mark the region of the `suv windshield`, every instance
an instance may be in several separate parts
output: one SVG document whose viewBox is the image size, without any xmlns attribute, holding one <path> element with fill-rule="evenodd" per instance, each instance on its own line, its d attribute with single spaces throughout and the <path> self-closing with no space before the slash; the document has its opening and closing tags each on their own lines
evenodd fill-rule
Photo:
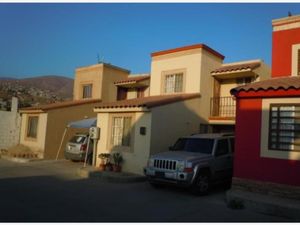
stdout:
<svg viewBox="0 0 300 225">
<path fill-rule="evenodd" d="M 175 144 L 172 149 L 174 151 L 178 151 L 195 152 L 207 154 L 211 154 L 212 152 L 214 141 L 214 139 L 196 138 L 180 138 Z"/>
<path fill-rule="evenodd" d="M 84 142 L 86 138 L 86 136 L 79 136 L 75 135 L 77 136 L 73 136 L 70 141 L 70 142 L 78 144 L 80 144 L 84 143 Z"/>
</svg>

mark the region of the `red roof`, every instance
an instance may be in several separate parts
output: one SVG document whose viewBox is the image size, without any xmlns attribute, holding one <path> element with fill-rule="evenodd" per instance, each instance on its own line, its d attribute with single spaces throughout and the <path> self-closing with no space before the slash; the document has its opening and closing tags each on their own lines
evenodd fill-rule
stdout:
<svg viewBox="0 0 300 225">
<path fill-rule="evenodd" d="M 85 99 L 83 100 L 76 100 L 60 102 L 52 103 L 44 105 L 40 105 L 32 107 L 21 108 L 20 111 L 22 112 L 29 111 L 33 111 L 37 110 L 46 111 L 61 108 L 69 107 L 86 104 L 96 103 L 100 103 L 101 101 L 101 99 Z"/>
<path fill-rule="evenodd" d="M 150 75 L 146 75 L 142 76 L 138 76 L 132 77 L 122 80 L 114 82 L 114 84 L 118 84 L 129 83 L 134 83 L 139 82 L 150 79 Z"/>
<path fill-rule="evenodd" d="M 245 91 L 247 92 L 252 91 L 256 92 L 260 90 L 266 91 L 269 90 L 277 90 L 281 89 L 285 90 L 292 89 L 300 89 L 300 77 L 298 76 L 292 76 L 288 77 L 274 78 L 257 82 L 252 83 L 247 85 L 241 86 L 231 89 L 230 93 L 234 95 L 241 91 Z"/>
<path fill-rule="evenodd" d="M 240 63 L 228 65 L 225 64 L 219 68 L 218 68 L 214 70 L 210 72 L 212 73 L 219 73 L 228 72 L 232 72 L 236 71 L 249 69 L 252 70 L 260 66 L 261 64 L 261 62 L 250 62 L 246 63 Z"/>
<path fill-rule="evenodd" d="M 151 57 L 163 55 L 177 52 L 189 50 L 200 48 L 202 48 L 214 55 L 222 59 L 222 60 L 226 57 L 224 56 L 215 50 L 211 48 L 204 44 L 196 44 L 194 45 L 186 46 L 172 49 L 160 51 L 154 52 L 151 55 Z"/>
<path fill-rule="evenodd" d="M 151 96 L 140 98 L 131 99 L 113 102 L 103 103 L 102 103 L 94 108 L 96 109 L 113 108 L 122 108 L 141 107 L 145 107 L 150 108 L 164 105 L 176 102 L 200 97 L 200 93 L 193 93 L 191 94 L 179 94 L 165 95 Z"/>
</svg>

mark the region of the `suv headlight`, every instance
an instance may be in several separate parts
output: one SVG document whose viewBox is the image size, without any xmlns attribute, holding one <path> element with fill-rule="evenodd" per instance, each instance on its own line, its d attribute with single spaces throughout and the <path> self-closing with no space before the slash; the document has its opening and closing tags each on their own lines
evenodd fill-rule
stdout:
<svg viewBox="0 0 300 225">
<path fill-rule="evenodd" d="M 183 161 L 178 161 L 177 164 L 177 170 L 182 171 L 184 170 L 185 166 L 185 162 Z"/>
<path fill-rule="evenodd" d="M 152 158 L 148 159 L 148 164 L 147 162 L 148 166 L 149 167 L 153 167 L 154 165 L 154 160 L 155 159 Z"/>
</svg>

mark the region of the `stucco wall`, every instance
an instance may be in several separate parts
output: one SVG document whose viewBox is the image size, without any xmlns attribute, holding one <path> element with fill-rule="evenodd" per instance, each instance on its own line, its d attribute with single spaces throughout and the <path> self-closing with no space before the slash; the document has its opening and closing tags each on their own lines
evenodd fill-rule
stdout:
<svg viewBox="0 0 300 225">
<path fill-rule="evenodd" d="M 273 38 L 272 47 L 272 77 L 289 76 L 291 75 L 292 71 L 292 45 L 296 44 L 300 44 L 300 28 L 293 28 L 295 29 L 277 31 L 273 31 L 272 38 Z"/>
<path fill-rule="evenodd" d="M 151 145 L 150 147 L 151 151 L 151 155 L 158 152 L 167 151 L 169 146 L 173 145 L 178 138 L 182 136 L 194 134 L 199 132 L 199 125 L 205 121 L 199 116 L 200 99 L 198 98 L 170 104 L 164 106 L 156 107 L 151 109 L 152 116 L 151 127 Z"/>
<path fill-rule="evenodd" d="M 99 64 L 95 65 L 84 67 L 77 68 L 75 71 L 74 83 L 73 92 L 73 96 L 74 100 L 77 100 L 82 99 L 82 85 L 85 84 L 93 84 L 92 91 L 92 98 L 97 99 L 101 99 L 102 95 L 102 80 L 103 66 L 102 64 Z"/>
<path fill-rule="evenodd" d="M 300 181 L 299 177 L 300 169 L 300 160 L 293 160 L 270 158 L 262 157 L 260 153 L 266 149 L 261 149 L 262 106 L 262 98 L 254 98 L 252 99 L 237 99 L 237 110 L 235 134 L 236 134 L 235 148 L 234 173 L 234 177 L 277 183 L 300 186 Z M 267 139 L 267 134 L 262 135 Z M 266 124 L 269 121 L 265 121 Z"/>
<path fill-rule="evenodd" d="M 96 117 L 96 113 L 93 112 L 93 108 L 98 104 L 96 102 L 91 104 L 87 104 L 64 108 L 48 111 L 48 117 L 46 134 L 45 141 L 45 153 L 44 158 L 51 159 L 55 159 L 66 125 L 70 122 L 80 120 L 88 118 Z M 67 142 L 75 132 L 79 132 L 82 130 L 69 130 L 63 143 L 63 147 L 59 155 L 59 158 L 63 158 L 63 150 Z"/>
<path fill-rule="evenodd" d="M 129 74 L 129 70 L 128 72 L 121 70 L 116 69 L 106 66 L 104 66 L 103 71 L 102 90 L 102 101 L 105 102 L 109 102 L 116 101 L 117 99 L 117 86 L 113 83 L 115 82 L 127 78 Z"/>
<path fill-rule="evenodd" d="M 137 98 L 137 93 L 136 89 L 128 89 L 127 94 L 127 99 L 130 99 Z"/>
<path fill-rule="evenodd" d="M 149 156 L 150 143 L 151 127 L 151 113 L 147 112 L 126 112 L 124 113 L 129 113 L 133 115 L 134 121 L 132 121 L 133 124 L 131 132 L 131 140 L 132 142 L 131 149 L 114 148 L 110 146 L 109 142 L 110 142 L 111 133 L 109 125 L 110 121 L 109 116 L 110 118 L 110 113 L 98 113 L 97 118 L 97 125 L 101 131 L 100 138 L 97 144 L 97 156 L 101 153 L 107 153 L 120 152 L 125 160 L 122 165 L 123 171 L 132 173 L 143 174 L 143 168 L 146 164 Z M 146 127 L 146 135 L 141 135 L 139 132 L 141 127 Z M 96 165 L 99 166 L 101 160 L 97 157 Z M 120 112 L 121 116 L 124 112 Z"/>
<path fill-rule="evenodd" d="M 200 78 L 201 76 L 200 85 L 200 93 L 201 95 L 199 111 L 202 118 L 204 118 L 207 122 L 208 124 L 208 119 L 210 115 L 210 100 L 213 95 L 213 78 L 211 75 L 211 71 L 221 66 L 223 60 L 202 49 L 201 67 L 201 71 Z"/>
<path fill-rule="evenodd" d="M 36 114 L 22 114 L 21 123 L 21 125 L 20 144 L 27 146 L 38 153 L 39 153 L 39 156 L 41 159 L 44 155 L 45 145 L 45 135 L 47 127 L 47 120 L 48 114 L 46 113 L 38 113 Z M 28 117 L 31 116 L 38 116 L 37 139 L 27 138 L 26 132 L 28 126 L 27 121 L 28 123 Z"/>
<path fill-rule="evenodd" d="M 158 95 L 162 94 L 161 85 L 162 87 L 162 73 L 169 70 L 186 69 L 186 75 L 185 80 L 186 80 L 184 89 L 186 93 L 193 93 L 200 92 L 200 65 L 202 53 L 201 55 L 201 49 L 196 49 L 194 50 L 185 51 L 182 53 L 177 53 L 169 54 L 166 56 L 160 56 L 152 57 L 151 68 L 150 92 L 150 95 Z"/>
<path fill-rule="evenodd" d="M 236 79 L 229 79 L 227 80 L 228 79 L 221 81 L 220 88 L 220 97 L 226 97 L 231 96 L 230 91 L 233 88 L 237 87 L 239 85 L 236 83 Z"/>
<path fill-rule="evenodd" d="M 20 133 L 21 119 L 20 115 L 17 110 L 18 104 L 17 98 L 13 98 L 12 103 L 11 111 L 0 111 L 0 149 L 6 149 L 19 143 Z"/>
</svg>

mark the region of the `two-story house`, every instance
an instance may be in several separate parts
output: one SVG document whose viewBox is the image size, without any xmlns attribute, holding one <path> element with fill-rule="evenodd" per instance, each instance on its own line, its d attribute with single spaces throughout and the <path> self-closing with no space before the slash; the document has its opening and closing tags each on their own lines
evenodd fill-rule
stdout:
<svg viewBox="0 0 300 225">
<path fill-rule="evenodd" d="M 97 125 L 101 130 L 101 136 L 97 145 L 97 154 L 117 151 L 122 153 L 125 161 L 123 167 L 124 171 L 142 174 L 149 155 L 166 150 L 175 142 L 178 137 L 195 133 L 217 130 L 229 130 L 233 131 L 234 119 L 230 118 L 228 123 L 228 115 L 224 115 L 223 102 L 218 102 L 219 108 L 212 111 L 216 114 L 212 114 L 211 105 L 217 107 L 216 102 L 212 103 L 212 98 L 221 98 L 229 96 L 230 87 L 237 87 L 237 82 L 249 82 L 264 78 L 269 76 L 269 71 L 266 65 L 261 61 L 242 62 L 230 64 L 223 64 L 224 55 L 203 44 L 197 44 L 178 48 L 155 52 L 151 54 L 151 74 L 149 96 L 143 96 L 135 94 L 137 98 L 130 98 L 127 91 L 128 98 L 121 94 L 122 98 L 118 98 L 119 101 L 102 103 L 96 106 L 94 110 L 97 114 Z M 149 78 L 134 77 L 114 84 L 119 87 L 126 88 L 140 87 L 142 82 Z M 97 165 L 101 162 L 98 158 Z"/>
<path fill-rule="evenodd" d="M 110 64 L 102 63 L 95 65 L 77 68 L 75 72 L 75 76 L 73 92 L 73 100 L 69 101 L 55 103 L 20 109 L 21 117 L 21 121 L 20 144 L 24 145 L 38 153 L 39 158 L 51 159 L 56 158 L 58 150 L 61 146 L 65 146 L 67 140 L 71 138 L 74 133 L 81 130 L 69 129 L 63 143 L 61 143 L 64 132 L 69 123 L 79 120 L 95 117 L 96 113 L 92 111 L 94 107 L 101 102 L 110 101 L 115 100 L 117 95 L 117 88 L 114 84 L 114 82 L 127 78 L 130 72 L 130 71 Z M 59 157 L 63 157 L 63 151 L 61 151 Z"/>
<path fill-rule="evenodd" d="M 232 89 L 231 92 L 237 100 L 236 135 L 234 170 L 233 189 L 246 190 L 288 198 L 300 200 L 300 181 L 299 177 L 300 171 L 300 15 L 272 20 L 273 29 L 272 38 L 272 79 L 262 81 Z"/>
</svg>

